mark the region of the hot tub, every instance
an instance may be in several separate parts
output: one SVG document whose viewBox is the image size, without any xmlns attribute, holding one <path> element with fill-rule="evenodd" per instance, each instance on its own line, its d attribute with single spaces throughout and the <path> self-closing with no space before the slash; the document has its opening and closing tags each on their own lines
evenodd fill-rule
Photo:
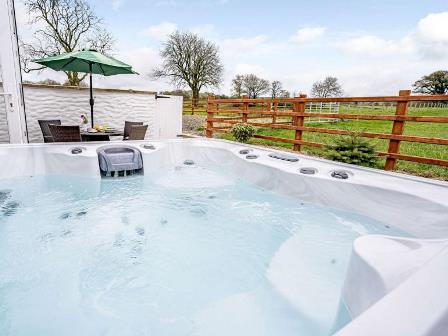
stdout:
<svg viewBox="0 0 448 336">
<path fill-rule="evenodd" d="M 310 157 L 218 140 L 200 139 L 159 141 L 126 142 L 126 146 L 141 152 L 144 173 L 138 175 L 106 177 L 99 169 L 98 153 L 106 147 L 102 143 L 22 145 L 4 145 L 0 147 L 0 211 L 0 335 L 332 335 L 444 335 L 447 329 L 448 281 L 448 183 L 336 163 Z"/>
</svg>

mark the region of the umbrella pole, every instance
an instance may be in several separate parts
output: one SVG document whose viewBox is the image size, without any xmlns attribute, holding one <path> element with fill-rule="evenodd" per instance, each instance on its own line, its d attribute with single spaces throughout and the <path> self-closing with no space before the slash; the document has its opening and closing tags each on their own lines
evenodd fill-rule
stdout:
<svg viewBox="0 0 448 336">
<path fill-rule="evenodd" d="M 92 129 L 94 127 L 93 110 L 94 102 L 93 95 L 92 78 L 92 65 L 90 62 L 89 66 L 90 74 L 90 100 L 91 118 L 91 125 Z"/>
</svg>

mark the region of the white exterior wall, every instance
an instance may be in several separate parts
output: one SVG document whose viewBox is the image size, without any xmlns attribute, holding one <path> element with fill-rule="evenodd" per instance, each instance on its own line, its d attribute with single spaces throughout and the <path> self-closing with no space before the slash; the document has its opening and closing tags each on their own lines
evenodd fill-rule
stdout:
<svg viewBox="0 0 448 336">
<path fill-rule="evenodd" d="M 2 0 L 0 3 L 0 67 L 2 87 L 3 94 L 0 95 L 3 102 L 1 119 L 6 119 L 7 123 L 3 122 L 2 127 L 8 127 L 1 129 L 1 137 L 0 141 L 6 141 L 5 134 L 7 135 L 7 140 L 12 143 L 26 143 L 27 139 L 24 110 L 21 82 L 21 76 L 19 60 L 18 40 L 14 6 L 14 0 Z M 6 99 L 6 104 L 3 100 Z"/>
<path fill-rule="evenodd" d="M 42 134 L 38 122 L 39 119 L 60 119 L 63 125 L 79 125 L 81 113 L 86 115 L 90 122 L 89 88 L 71 88 L 31 85 L 24 85 L 25 106 L 29 137 L 29 142 L 43 142 Z M 94 91 L 95 104 L 94 109 L 94 120 L 95 124 L 106 125 L 119 129 L 123 129 L 125 120 L 134 121 L 141 121 L 149 125 L 146 138 L 152 138 L 156 135 L 155 126 L 156 103 L 155 94 L 148 92 L 135 92 L 123 90 L 110 90 L 98 89 Z"/>
<path fill-rule="evenodd" d="M 2 92 L 2 88 L 0 85 L 0 143 L 10 143 L 9 132 L 7 117 L 6 101 L 9 97 L 9 95 L 3 95 Z"/>
<path fill-rule="evenodd" d="M 173 138 L 182 133 L 182 110 L 183 98 L 176 96 L 167 96 L 157 99 L 155 93 L 142 91 L 107 89 L 94 89 L 95 104 L 94 109 L 94 124 L 107 125 L 122 130 L 125 120 L 134 121 L 141 121 L 149 126 L 145 139 Z M 80 114 L 85 114 L 90 122 L 89 88 L 58 87 L 41 85 L 24 84 L 25 107 L 29 139 L 31 143 L 44 142 L 38 122 L 39 119 L 60 119 L 63 125 L 80 125 Z M 0 95 L 0 143 L 9 143 L 9 135 L 6 114 L 6 106 L 4 97 Z M 0 93 L 2 87 L 0 82 Z"/>
</svg>

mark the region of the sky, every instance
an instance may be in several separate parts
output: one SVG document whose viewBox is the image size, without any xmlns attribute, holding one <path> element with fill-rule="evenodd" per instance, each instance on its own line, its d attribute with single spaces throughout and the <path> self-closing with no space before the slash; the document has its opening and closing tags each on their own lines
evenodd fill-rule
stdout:
<svg viewBox="0 0 448 336">
<path fill-rule="evenodd" d="M 192 31 L 215 43 L 219 48 L 224 70 L 224 81 L 220 88 L 206 91 L 230 94 L 231 80 L 235 75 L 252 73 L 272 81 L 277 80 L 282 82 L 284 88 L 293 93 L 309 93 L 313 82 L 328 76 L 337 76 L 347 96 L 378 95 L 396 95 L 400 89 L 408 89 L 421 76 L 437 70 L 448 69 L 448 0 L 316 0 L 312 1 L 292 0 L 264 1 L 236 0 L 88 0 L 92 7 L 115 38 L 114 57 L 132 65 L 140 76 L 95 77 L 94 84 L 100 87 L 129 88 L 156 91 L 174 89 L 167 80 L 152 81 L 148 74 L 161 62 L 159 50 L 169 34 L 177 29 Z M 16 0 L 18 29 L 25 40 L 31 36 L 33 28 L 28 25 L 28 17 L 20 0 Z M 41 73 L 25 74 L 23 79 L 38 80 L 48 78 L 63 80 L 60 73 L 47 70 Z"/>
</svg>

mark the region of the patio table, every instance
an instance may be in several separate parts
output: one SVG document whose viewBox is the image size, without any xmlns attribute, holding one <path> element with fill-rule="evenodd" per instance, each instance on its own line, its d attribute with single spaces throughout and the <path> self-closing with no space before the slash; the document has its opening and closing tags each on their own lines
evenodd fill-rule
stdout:
<svg viewBox="0 0 448 336">
<path fill-rule="evenodd" d="M 81 134 L 82 140 L 86 142 L 91 141 L 110 141 L 110 136 L 122 136 L 125 134 L 121 131 L 105 132 L 90 132 L 82 131 Z"/>
</svg>

